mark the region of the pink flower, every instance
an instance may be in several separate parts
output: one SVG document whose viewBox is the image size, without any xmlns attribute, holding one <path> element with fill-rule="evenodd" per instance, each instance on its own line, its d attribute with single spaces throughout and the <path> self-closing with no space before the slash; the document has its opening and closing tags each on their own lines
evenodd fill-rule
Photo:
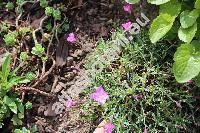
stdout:
<svg viewBox="0 0 200 133">
<path fill-rule="evenodd" d="M 124 11 L 130 13 L 131 13 L 132 7 L 132 5 L 130 4 L 125 4 L 123 7 Z"/>
<path fill-rule="evenodd" d="M 105 104 L 106 101 L 109 97 L 108 93 L 103 90 L 105 89 L 101 86 L 95 90 L 97 91 L 95 92 L 91 94 L 90 93 L 90 98 L 96 101 L 100 104 L 102 105 Z"/>
<path fill-rule="evenodd" d="M 128 21 L 130 22 L 124 23 L 123 22 L 122 26 L 125 30 L 126 31 L 130 30 L 132 27 L 132 22 Z"/>
<path fill-rule="evenodd" d="M 148 133 L 146 126 L 143 133 Z"/>
<path fill-rule="evenodd" d="M 74 107 L 72 106 L 76 105 L 76 102 L 71 99 L 68 99 L 66 103 L 66 107 L 69 108 Z"/>
<path fill-rule="evenodd" d="M 73 43 L 77 40 L 76 39 L 74 33 L 70 33 L 67 38 L 67 41 Z"/>
<path fill-rule="evenodd" d="M 192 80 L 188 80 L 187 82 L 188 84 L 192 84 L 194 82 Z"/>
<path fill-rule="evenodd" d="M 106 133 L 111 133 L 112 131 L 115 127 L 115 125 L 110 122 L 105 125 L 104 126 L 104 127 L 106 131 Z"/>
</svg>

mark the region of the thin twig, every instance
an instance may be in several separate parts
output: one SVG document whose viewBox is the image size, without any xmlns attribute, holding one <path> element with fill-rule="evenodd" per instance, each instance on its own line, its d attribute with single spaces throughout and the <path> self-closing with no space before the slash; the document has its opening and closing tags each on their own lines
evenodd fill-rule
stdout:
<svg viewBox="0 0 200 133">
<path fill-rule="evenodd" d="M 42 34 L 43 37 L 43 32 L 42 27 L 45 20 L 48 19 L 48 16 L 45 16 L 45 17 L 41 19 L 40 24 L 38 29 L 37 27 L 37 29 L 33 31 L 32 36 L 33 34 L 34 43 L 37 44 L 38 42 L 36 36 L 36 32 L 40 31 Z"/>
<path fill-rule="evenodd" d="M 58 34 L 56 33 L 58 33 L 58 29 L 56 25 L 55 33 L 55 37 L 58 43 L 59 46 L 60 42 L 58 38 Z"/>
<path fill-rule="evenodd" d="M 52 72 L 56 65 L 56 63 L 54 59 L 52 57 L 53 63 L 53 64 L 50 69 L 46 72 L 45 73 L 45 74 L 41 76 L 37 82 L 30 87 L 35 87 L 40 83 L 42 82 L 44 78 L 45 78 Z"/>
<path fill-rule="evenodd" d="M 32 34 L 35 45 L 36 44 L 38 43 L 36 36 L 36 32 L 40 30 L 39 29 L 35 29 L 37 30 L 34 30 Z"/>
<path fill-rule="evenodd" d="M 19 8 L 20 8 L 27 3 L 35 3 L 40 1 L 38 0 L 36 1 L 24 1 L 21 5 L 17 7 L 17 11 L 16 12 L 20 11 L 19 10 Z M 16 28 L 20 27 L 19 26 L 19 21 L 23 13 L 22 11 L 17 17 L 16 19 L 16 23 L 14 24 L 16 24 Z"/>
<path fill-rule="evenodd" d="M 51 90 L 52 93 L 55 88 L 58 82 L 58 76 L 54 76 L 54 80 Z"/>
<path fill-rule="evenodd" d="M 47 54 L 48 56 L 50 52 L 50 48 L 53 43 L 52 44 L 54 36 L 55 32 L 54 34 L 55 26 L 54 27 L 54 28 L 51 30 L 53 31 L 49 44 L 47 48 Z"/>
<path fill-rule="evenodd" d="M 44 75 L 46 70 L 46 61 L 43 61 L 42 71 L 42 75 Z"/>
<path fill-rule="evenodd" d="M 22 92 L 22 95 L 21 98 L 22 96 L 21 101 L 22 103 L 24 101 L 25 93 L 26 92 Z"/>
<path fill-rule="evenodd" d="M 39 26 L 40 31 L 42 34 L 43 36 L 44 34 L 44 32 L 42 28 L 43 26 L 44 21 L 48 19 L 48 16 L 46 16 L 41 20 L 40 24 L 40 28 Z"/>
<path fill-rule="evenodd" d="M 18 87 L 20 88 L 15 88 L 16 91 L 29 91 L 36 92 L 42 95 L 49 97 L 54 97 L 54 95 L 48 93 L 32 87 Z"/>
<path fill-rule="evenodd" d="M 19 19 L 21 18 L 22 14 L 21 12 L 16 19 L 16 24 L 15 22 L 16 26 L 17 30 L 19 26 Z"/>
</svg>

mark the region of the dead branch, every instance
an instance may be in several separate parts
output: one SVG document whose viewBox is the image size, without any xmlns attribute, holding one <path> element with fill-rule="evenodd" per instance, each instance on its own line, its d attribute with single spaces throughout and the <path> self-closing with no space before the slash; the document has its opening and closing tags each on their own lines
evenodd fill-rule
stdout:
<svg viewBox="0 0 200 133">
<path fill-rule="evenodd" d="M 56 65 L 56 63 L 54 59 L 52 57 L 53 63 L 53 64 L 50 69 L 46 72 L 45 73 L 45 74 L 41 76 L 37 82 L 34 82 L 36 83 L 31 86 L 31 87 L 35 87 L 40 83 L 42 82 L 44 78 L 45 78 L 52 72 Z"/>
<path fill-rule="evenodd" d="M 37 29 L 32 32 L 34 33 L 32 33 L 35 44 L 39 43 L 38 42 L 36 36 L 36 32 L 40 31 L 42 34 L 43 37 L 43 32 L 42 27 L 45 20 L 48 19 L 48 16 L 45 16 L 45 17 L 41 19 L 39 28 L 37 28 Z"/>
<path fill-rule="evenodd" d="M 35 92 L 48 97 L 54 97 L 54 95 L 48 93 L 32 87 L 18 87 L 20 88 L 15 88 L 16 91 L 24 91 L 22 92 L 27 91 Z"/>
<path fill-rule="evenodd" d="M 19 8 L 20 8 L 24 5 L 28 3 L 36 3 L 40 1 L 38 0 L 36 1 L 24 1 L 20 6 L 20 7 L 18 7 L 16 12 L 20 11 L 19 10 Z M 19 21 L 23 13 L 22 12 L 17 16 L 16 20 L 15 25 L 16 23 L 16 28 L 20 27 L 19 26 Z"/>
</svg>

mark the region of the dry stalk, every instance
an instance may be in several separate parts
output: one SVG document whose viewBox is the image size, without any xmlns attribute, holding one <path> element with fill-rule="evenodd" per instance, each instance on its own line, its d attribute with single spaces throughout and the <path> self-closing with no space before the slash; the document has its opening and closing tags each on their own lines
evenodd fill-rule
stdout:
<svg viewBox="0 0 200 133">
<path fill-rule="evenodd" d="M 23 91 L 21 92 L 28 91 L 35 92 L 48 97 L 54 97 L 54 95 L 48 93 L 32 87 L 18 87 L 20 88 L 15 88 L 16 91 Z"/>
<path fill-rule="evenodd" d="M 32 36 L 33 34 L 34 43 L 37 44 L 38 42 L 36 36 L 36 32 L 40 31 L 42 34 L 43 36 L 43 32 L 42 27 L 45 20 L 48 19 L 48 16 L 45 16 L 45 17 L 41 19 L 39 28 L 37 28 L 37 29 L 33 31 Z"/>
<path fill-rule="evenodd" d="M 45 74 L 40 77 L 38 81 L 37 79 L 37 83 L 36 81 L 35 84 L 34 84 L 30 87 L 35 87 L 40 83 L 42 82 L 44 78 L 45 78 L 52 72 L 56 65 L 56 61 L 52 58 L 53 62 L 53 64 L 50 69 L 46 72 L 45 73 Z"/>
<path fill-rule="evenodd" d="M 27 3 L 32 3 L 34 4 L 40 1 L 38 0 L 36 1 L 24 1 L 18 8 L 17 6 L 17 11 L 16 12 L 20 11 L 19 10 L 19 8 L 20 8 Z M 21 12 L 17 17 L 15 23 L 17 30 L 19 26 L 19 21 L 23 13 Z"/>
</svg>

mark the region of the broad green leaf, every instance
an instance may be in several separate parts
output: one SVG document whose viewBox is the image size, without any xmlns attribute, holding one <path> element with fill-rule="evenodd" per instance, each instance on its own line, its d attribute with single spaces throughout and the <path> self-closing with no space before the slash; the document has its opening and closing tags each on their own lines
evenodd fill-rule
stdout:
<svg viewBox="0 0 200 133">
<path fill-rule="evenodd" d="M 141 0 L 124 0 L 128 3 L 131 4 L 135 4 L 139 2 Z"/>
<path fill-rule="evenodd" d="M 180 16 L 180 21 L 181 25 L 183 28 L 187 28 L 193 25 L 194 25 L 194 24 L 199 16 L 199 10 L 195 9 L 191 11 L 183 11 Z"/>
<path fill-rule="evenodd" d="M 17 113 L 17 107 L 15 103 L 16 102 L 13 102 L 9 104 L 9 107 L 13 113 L 14 112 L 16 115 Z"/>
<path fill-rule="evenodd" d="M 181 27 L 180 28 L 178 32 L 179 39 L 183 41 L 183 42 L 190 43 L 194 37 L 196 33 L 197 29 L 197 24 L 196 21 L 194 25 L 190 27 L 185 29 Z"/>
<path fill-rule="evenodd" d="M 17 114 L 17 106 L 15 102 L 10 98 L 7 96 L 5 96 L 3 100 L 6 105 L 10 108 L 10 110 L 16 114 Z"/>
<path fill-rule="evenodd" d="M 199 31 L 200 27 L 200 17 L 199 17 L 196 22 L 197 22 L 197 31 L 195 35 L 195 37 L 198 41 L 200 38 L 200 29 Z"/>
<path fill-rule="evenodd" d="M 159 5 L 169 2 L 171 0 L 148 0 L 148 2 L 152 4 Z"/>
<path fill-rule="evenodd" d="M 168 2 L 167 3 L 160 5 L 160 13 L 167 14 L 171 15 L 173 17 L 177 17 L 179 14 L 181 10 L 181 3 L 177 0 L 172 0 Z"/>
<path fill-rule="evenodd" d="M 195 4 L 195 8 L 198 9 L 200 9 L 200 0 L 196 0 Z"/>
<path fill-rule="evenodd" d="M 199 87 L 200 87 L 200 73 L 198 76 L 194 78 L 195 84 L 196 85 Z"/>
<path fill-rule="evenodd" d="M 180 23 L 177 21 L 175 21 L 171 29 L 170 30 L 166 35 L 165 39 L 169 40 L 170 41 L 171 41 L 177 38 L 177 34 L 180 27 Z"/>
<path fill-rule="evenodd" d="M 175 19 L 175 17 L 173 17 L 167 14 L 162 14 L 162 13 L 155 19 L 154 20 L 151 25 L 149 33 L 151 42 L 154 43 L 155 43 L 163 37 L 172 27 L 173 23 Z"/>
<path fill-rule="evenodd" d="M 200 47 L 199 42 L 195 41 L 194 41 L 190 44 L 182 44 L 177 50 L 174 56 L 174 60 L 175 62 L 173 66 L 173 72 L 177 81 L 181 83 L 184 83 L 190 80 L 198 75 L 200 71 Z"/>
</svg>

